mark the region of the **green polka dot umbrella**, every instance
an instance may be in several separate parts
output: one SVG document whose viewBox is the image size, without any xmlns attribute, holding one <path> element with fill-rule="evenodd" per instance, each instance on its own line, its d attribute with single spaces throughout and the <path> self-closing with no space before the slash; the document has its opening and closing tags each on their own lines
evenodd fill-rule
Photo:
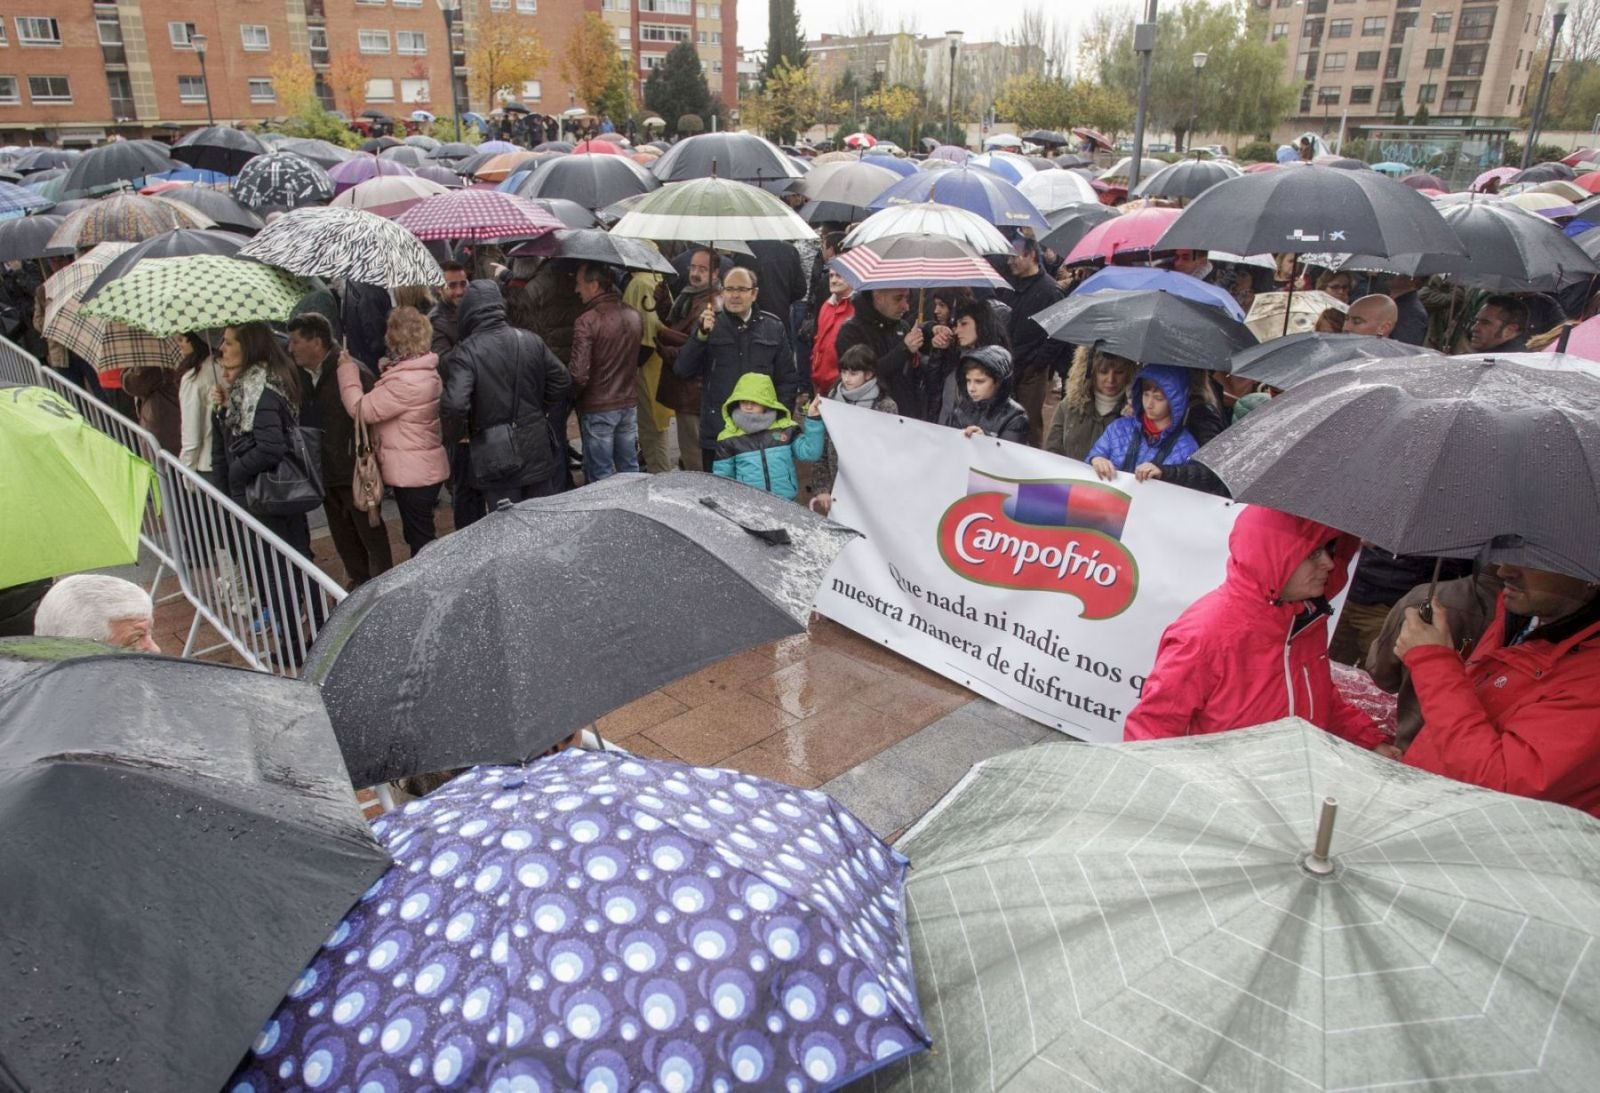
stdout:
<svg viewBox="0 0 1600 1093">
<path fill-rule="evenodd" d="M 221 255 L 198 255 L 143 261 L 123 277 L 102 288 L 98 295 L 83 307 L 84 313 L 118 321 L 160 336 L 221 327 L 252 321 L 282 321 L 288 319 L 296 303 L 313 289 L 311 285 L 299 278 L 264 264 Z"/>
</svg>

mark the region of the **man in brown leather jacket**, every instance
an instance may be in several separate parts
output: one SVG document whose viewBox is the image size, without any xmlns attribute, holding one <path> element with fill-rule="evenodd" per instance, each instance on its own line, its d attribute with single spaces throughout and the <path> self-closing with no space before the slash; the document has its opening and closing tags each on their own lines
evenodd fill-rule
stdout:
<svg viewBox="0 0 1600 1093">
<path fill-rule="evenodd" d="M 636 376 L 640 361 L 642 326 L 639 313 L 624 305 L 606 266 L 585 263 L 578 268 L 575 289 L 584 306 L 574 325 L 571 372 L 583 446 L 583 466 L 586 483 L 592 483 L 619 472 L 639 472 Z"/>
</svg>

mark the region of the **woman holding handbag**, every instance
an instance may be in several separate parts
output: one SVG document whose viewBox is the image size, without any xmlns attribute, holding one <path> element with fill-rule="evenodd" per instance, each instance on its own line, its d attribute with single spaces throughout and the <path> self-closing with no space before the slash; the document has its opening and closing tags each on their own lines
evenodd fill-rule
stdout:
<svg viewBox="0 0 1600 1093">
<path fill-rule="evenodd" d="M 363 393 L 355 360 L 343 355 L 338 366 L 339 389 L 345 408 L 358 425 L 358 455 L 355 488 L 358 507 L 367 508 L 376 521 L 384 483 L 392 489 L 401 516 L 403 536 L 413 556 L 436 537 L 433 512 L 443 483 L 449 478 L 450 465 L 442 440 L 439 405 L 443 387 L 438 371 L 436 354 L 429 351 L 434 331 L 428 318 L 414 307 L 398 306 L 389 315 L 385 339 L 388 355 L 380 361 L 380 376 L 370 392 Z M 381 475 L 373 497 L 373 484 L 359 432 L 370 430 L 375 432 L 374 450 Z"/>
</svg>

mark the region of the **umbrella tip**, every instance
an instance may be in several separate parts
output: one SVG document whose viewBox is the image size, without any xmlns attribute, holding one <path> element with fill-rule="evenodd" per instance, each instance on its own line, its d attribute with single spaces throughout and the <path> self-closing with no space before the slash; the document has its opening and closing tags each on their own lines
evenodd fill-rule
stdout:
<svg viewBox="0 0 1600 1093">
<path fill-rule="evenodd" d="M 1301 866 L 1308 872 L 1319 877 L 1325 877 L 1333 874 L 1335 867 L 1329 855 L 1334 824 L 1338 806 L 1335 797 L 1324 797 L 1313 849 L 1302 859 Z"/>
</svg>

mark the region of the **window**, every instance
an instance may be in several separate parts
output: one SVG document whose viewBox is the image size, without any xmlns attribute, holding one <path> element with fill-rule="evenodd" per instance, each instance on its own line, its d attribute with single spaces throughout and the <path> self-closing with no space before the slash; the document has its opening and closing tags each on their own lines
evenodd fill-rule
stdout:
<svg viewBox="0 0 1600 1093">
<path fill-rule="evenodd" d="M 9 105 L 20 105 L 20 90 L 16 76 L 0 76 L 0 104 Z"/>
<path fill-rule="evenodd" d="M 692 13 L 691 0 L 638 0 L 638 11 L 643 12 L 650 12 L 666 14 L 688 15 Z"/>
<path fill-rule="evenodd" d="M 1319 106 L 1328 107 L 1340 104 L 1342 93 L 1340 87 L 1328 86 L 1317 88 L 1317 102 Z"/>
<path fill-rule="evenodd" d="M 1272 41 L 1277 41 L 1286 37 L 1288 32 L 1288 22 L 1273 23 L 1270 39 Z"/>
<path fill-rule="evenodd" d="M 1390 38 L 1391 44 L 1402 44 L 1408 31 L 1416 26 L 1419 16 L 1417 12 L 1407 12 L 1405 13 L 1397 13 L 1395 17 L 1395 24 Z"/>
<path fill-rule="evenodd" d="M 1404 83 L 1385 83 L 1381 91 L 1378 109 L 1379 113 L 1392 114 L 1403 108 Z"/>
<path fill-rule="evenodd" d="M 365 100 L 370 103 L 382 102 L 386 103 L 393 102 L 395 98 L 395 88 L 393 79 L 384 78 L 380 79 L 368 79 Z"/>
<path fill-rule="evenodd" d="M 537 14 L 538 7 L 537 0 L 516 0 L 516 10 L 522 14 Z"/>
<path fill-rule="evenodd" d="M 1524 51 L 1520 50 L 1519 49 L 1514 67 L 1514 71 L 1522 69 L 1524 55 Z"/>
<path fill-rule="evenodd" d="M 24 17 L 18 16 L 15 21 L 19 43 L 24 46 L 61 46 L 61 39 L 59 25 L 56 19 L 40 17 Z"/>
<path fill-rule="evenodd" d="M 665 59 L 665 55 L 661 54 L 645 54 L 640 57 L 640 66 L 643 71 L 652 71 L 661 65 Z"/>
<path fill-rule="evenodd" d="M 640 24 L 640 40 L 650 42 L 684 42 L 690 40 L 690 32 L 688 27 L 678 25 Z"/>
<path fill-rule="evenodd" d="M 385 0 L 355 0 L 359 4 L 375 5 L 382 6 L 385 2 Z"/>
<path fill-rule="evenodd" d="M 1432 103 L 1436 101 L 1437 97 L 1438 85 L 1431 83 L 1419 85 L 1418 100 L 1419 104 Z"/>
<path fill-rule="evenodd" d="M 430 83 L 428 79 L 422 78 L 401 79 L 401 93 L 402 101 L 410 103 L 424 103 L 430 101 Z"/>
<path fill-rule="evenodd" d="M 1445 52 L 1443 48 L 1433 48 L 1427 50 L 1425 55 L 1424 64 L 1424 69 L 1436 69 L 1442 66 Z"/>
<path fill-rule="evenodd" d="M 192 49 L 192 38 L 197 32 L 196 24 L 188 22 L 169 22 L 169 40 L 173 49 Z"/>
<path fill-rule="evenodd" d="M 489 5 L 491 10 L 500 12 L 509 11 L 511 7 L 511 0 L 491 0 Z"/>
<path fill-rule="evenodd" d="M 242 43 L 242 48 L 246 51 L 266 51 L 270 49 L 270 39 L 268 27 L 263 25 L 242 24 L 240 28 Z"/>
<path fill-rule="evenodd" d="M 393 6 L 397 8 L 420 8 L 422 4 L 421 0 L 393 0 Z"/>
<path fill-rule="evenodd" d="M 64 75 L 28 76 L 29 95 L 34 104 L 69 104 L 73 101 L 68 78 Z"/>
<path fill-rule="evenodd" d="M 312 65 L 326 65 L 330 63 L 330 57 L 326 26 L 308 26 L 308 46 Z"/>
<path fill-rule="evenodd" d="M 1453 51 L 1449 68 L 1449 76 L 1481 76 L 1484 71 L 1489 49 L 1488 44 L 1476 45 L 1456 46 Z"/>
<path fill-rule="evenodd" d="M 1356 54 L 1355 70 L 1360 71 L 1369 71 L 1377 69 L 1380 57 L 1379 51 L 1361 51 Z"/>
<path fill-rule="evenodd" d="M 426 38 L 426 33 L 421 31 L 409 31 L 401 30 L 396 32 L 396 53 L 403 55 L 425 55 L 427 51 Z"/>
<path fill-rule="evenodd" d="M 1314 41 L 1320 40 L 1323 29 L 1323 20 L 1319 18 L 1308 18 L 1303 21 L 1301 34 L 1302 38 L 1310 38 Z"/>
<path fill-rule="evenodd" d="M 602 10 L 611 11 L 625 11 L 629 10 L 628 0 L 602 0 Z"/>
<path fill-rule="evenodd" d="M 1441 110 L 1445 112 L 1470 112 L 1475 110 L 1479 84 L 1475 82 L 1446 82 Z"/>
<path fill-rule="evenodd" d="M 1452 14 L 1447 12 L 1441 12 L 1433 14 L 1431 29 L 1432 33 L 1436 35 L 1449 33 L 1452 25 Z"/>
<path fill-rule="evenodd" d="M 0 47 L 5 47 L 9 45 L 5 24 L 3 18 L 0 18 Z"/>
<path fill-rule="evenodd" d="M 1358 104 L 1370 104 L 1373 99 L 1374 88 L 1370 86 L 1363 87 L 1355 87 L 1351 89 L 1349 102 L 1353 105 Z"/>
<path fill-rule="evenodd" d="M 97 18 L 97 25 L 98 41 L 103 46 L 122 46 L 124 43 L 119 19 L 113 16 Z"/>
<path fill-rule="evenodd" d="M 1383 36 L 1387 30 L 1387 17 L 1365 17 L 1362 23 L 1362 36 Z"/>
<path fill-rule="evenodd" d="M 1495 20 L 1496 9 L 1492 6 L 1483 8 L 1466 8 L 1461 11 L 1457 37 L 1457 41 L 1486 41 L 1491 38 Z"/>
<path fill-rule="evenodd" d="M 1335 72 L 1345 70 L 1347 62 L 1347 54 L 1343 52 L 1325 54 L 1323 61 L 1323 72 Z"/>
<path fill-rule="evenodd" d="M 717 60 L 712 62 L 712 71 L 719 74 L 723 72 L 723 64 L 721 60 Z"/>
<path fill-rule="evenodd" d="M 1349 38 L 1352 33 L 1353 19 L 1333 19 L 1329 24 L 1329 38 Z"/>
<path fill-rule="evenodd" d="M 375 30 L 363 29 L 358 31 L 359 53 L 364 54 L 388 54 L 390 50 L 390 39 L 388 30 Z"/>
<path fill-rule="evenodd" d="M 254 103 L 270 103 L 276 101 L 275 91 L 270 78 L 248 78 L 248 86 L 250 101 Z"/>
<path fill-rule="evenodd" d="M 542 81 L 538 80 L 529 80 L 523 82 L 522 89 L 522 95 L 525 100 L 537 101 L 542 99 Z"/>
<path fill-rule="evenodd" d="M 198 75 L 179 75 L 177 78 L 180 102 L 189 103 L 204 102 L 206 98 L 206 86 L 204 78 Z"/>
<path fill-rule="evenodd" d="M 107 71 L 108 98 L 115 118 L 130 119 L 136 115 L 136 109 L 131 82 L 126 72 Z"/>
</svg>

